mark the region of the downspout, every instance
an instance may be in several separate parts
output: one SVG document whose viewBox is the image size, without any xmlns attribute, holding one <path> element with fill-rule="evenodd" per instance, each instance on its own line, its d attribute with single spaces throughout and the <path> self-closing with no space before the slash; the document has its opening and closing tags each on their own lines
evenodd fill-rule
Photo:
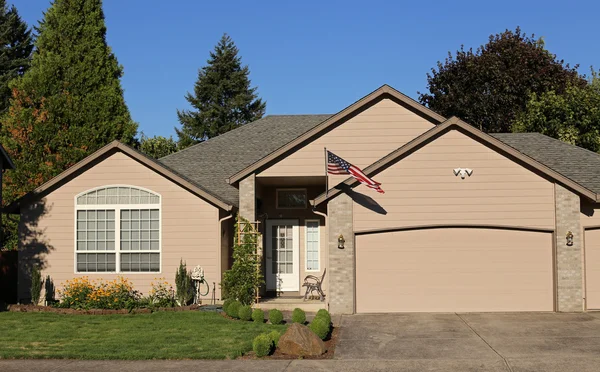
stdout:
<svg viewBox="0 0 600 372">
<path fill-rule="evenodd" d="M 223 276 L 222 267 L 222 223 L 227 220 L 232 218 L 234 216 L 232 211 L 231 213 L 230 211 L 229 215 L 226 216 L 220 219 L 219 218 L 218 228 L 218 232 L 219 236 L 218 241 L 219 253 L 218 257 L 219 267 L 219 271 L 221 275 L 221 281 Z"/>
</svg>

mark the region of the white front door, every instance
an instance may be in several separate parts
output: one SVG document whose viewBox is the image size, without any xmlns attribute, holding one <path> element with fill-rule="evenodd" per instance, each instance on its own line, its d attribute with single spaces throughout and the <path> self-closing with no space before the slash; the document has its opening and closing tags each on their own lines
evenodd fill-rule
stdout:
<svg viewBox="0 0 600 372">
<path fill-rule="evenodd" d="M 300 287 L 299 258 L 299 225 L 298 220 L 267 220 L 266 243 L 266 280 L 267 290 L 286 291 L 299 291 Z"/>
</svg>

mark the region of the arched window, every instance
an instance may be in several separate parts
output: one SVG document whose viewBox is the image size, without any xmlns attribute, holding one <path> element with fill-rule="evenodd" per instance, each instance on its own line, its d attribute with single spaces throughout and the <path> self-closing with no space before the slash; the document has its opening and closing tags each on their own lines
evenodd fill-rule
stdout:
<svg viewBox="0 0 600 372">
<path fill-rule="evenodd" d="M 151 191 L 132 186 L 106 186 L 87 191 L 75 197 L 76 205 L 76 272 L 160 272 L 160 253 L 161 247 L 160 220 L 161 196 Z"/>
</svg>

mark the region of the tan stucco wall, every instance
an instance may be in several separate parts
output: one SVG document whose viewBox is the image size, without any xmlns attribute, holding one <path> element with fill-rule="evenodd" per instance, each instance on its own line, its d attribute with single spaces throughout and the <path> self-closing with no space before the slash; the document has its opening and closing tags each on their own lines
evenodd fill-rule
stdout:
<svg viewBox="0 0 600 372">
<path fill-rule="evenodd" d="M 359 167 L 365 167 L 400 147 L 426 131 L 433 128 L 434 124 L 421 117 L 397 103 L 389 99 L 384 99 L 343 123 L 280 161 L 257 175 L 258 177 L 275 176 L 324 176 L 324 147 Z M 338 182 L 346 178 L 338 176 L 330 180 L 330 187 L 336 179 Z"/>
<path fill-rule="evenodd" d="M 293 219 L 299 221 L 300 274 L 300 285 L 302 285 L 303 279 L 308 275 L 320 276 L 324 269 L 328 267 L 327 240 L 327 230 L 324 218 L 312 212 L 309 206 L 305 209 L 276 209 L 276 187 L 266 187 L 262 186 L 260 190 L 262 204 L 258 214 L 261 215 L 266 214 L 269 220 L 286 219 Z M 320 272 L 306 271 L 306 220 L 319 220 L 319 246 L 320 268 Z M 308 200 L 312 199 L 324 191 L 324 187 L 306 187 Z M 323 285 L 323 288 L 327 295 L 328 283 L 328 275 L 326 275 Z M 304 294 L 304 289 L 300 287 L 301 294 Z M 267 236 L 263 226 L 263 236 Z M 267 243 L 265 240 L 264 244 L 265 250 L 267 247 Z"/>
<path fill-rule="evenodd" d="M 216 297 L 220 299 L 220 290 L 218 284 L 221 280 L 221 257 L 219 241 L 221 230 L 218 225 L 219 210 L 215 207 L 120 152 L 118 152 L 63 185 L 46 196 L 41 203 L 23 208 L 20 232 L 22 237 L 20 261 L 25 267 L 34 255 L 44 264 L 43 275 L 50 275 L 58 289 L 68 279 L 85 275 L 93 279 L 112 280 L 118 275 L 127 276 L 133 283 L 135 288 L 145 294 L 149 292 L 151 282 L 156 278 L 163 278 L 174 286 L 175 273 L 181 259 L 186 260 L 189 270 L 199 264 L 204 268 L 206 280 L 210 283 L 217 282 L 217 292 Z M 162 220 L 161 225 L 162 240 L 161 249 L 162 273 L 127 273 L 120 274 L 98 273 L 75 274 L 74 265 L 74 199 L 77 194 L 96 187 L 116 184 L 143 187 L 161 195 Z M 19 282 L 19 293 L 22 298 L 29 298 L 27 279 L 21 276 Z"/>
<path fill-rule="evenodd" d="M 354 215 L 354 229 L 359 232 L 365 230 L 437 224 L 485 224 L 505 226 L 534 227 L 554 229 L 554 184 L 460 132 L 452 130 L 376 175 L 372 178 L 381 183 L 386 193 L 380 194 L 361 185 L 354 190 L 363 196 L 363 205 L 370 197 L 385 211 L 379 214 L 355 202 Z M 453 174 L 453 168 L 472 168 L 473 175 L 463 179 Z"/>
</svg>

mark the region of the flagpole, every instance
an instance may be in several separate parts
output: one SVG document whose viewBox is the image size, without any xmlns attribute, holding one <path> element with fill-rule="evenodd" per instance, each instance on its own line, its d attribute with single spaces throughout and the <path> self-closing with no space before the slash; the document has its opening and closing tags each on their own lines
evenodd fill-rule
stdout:
<svg viewBox="0 0 600 372">
<path fill-rule="evenodd" d="M 325 172 L 326 190 L 325 197 L 327 197 L 328 191 L 328 162 L 327 151 L 326 147 L 324 147 L 325 163 Z"/>
</svg>

